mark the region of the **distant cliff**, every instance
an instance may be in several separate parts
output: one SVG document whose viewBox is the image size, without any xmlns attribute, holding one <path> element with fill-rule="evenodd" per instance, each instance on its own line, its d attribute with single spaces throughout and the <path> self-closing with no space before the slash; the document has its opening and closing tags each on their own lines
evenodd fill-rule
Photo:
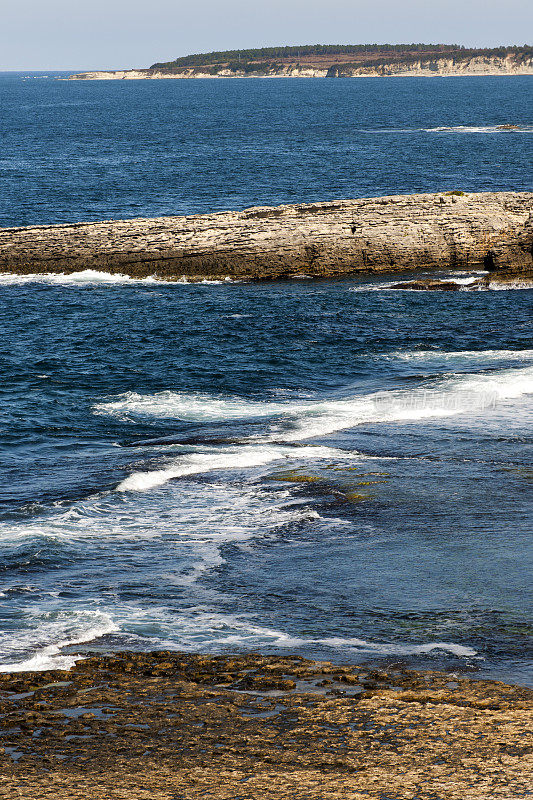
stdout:
<svg viewBox="0 0 533 800">
<path fill-rule="evenodd" d="M 251 208 L 241 212 L 227 212 L 189 216 L 0 229 L 0 273 L 69 273 L 90 269 L 141 277 L 153 276 L 176 280 L 184 276 L 191 280 L 214 279 L 277 280 L 302 276 L 323 278 L 344 276 L 356 273 L 397 272 L 421 269 L 471 271 L 485 269 L 500 277 L 533 277 L 533 192 L 468 193 L 454 192 L 446 194 L 419 194 L 306 204 Z"/>
<path fill-rule="evenodd" d="M 503 47 L 488 49 L 469 49 L 455 45 L 417 45 L 358 45 L 348 46 L 322 45 L 295 47 L 265 48 L 254 50 L 226 51 L 186 56 L 170 62 L 159 62 L 146 69 L 84 72 L 72 75 L 69 80 L 140 79 L 165 79 L 269 77 L 377 77 L 475 75 L 533 75 L 533 47 Z"/>
</svg>

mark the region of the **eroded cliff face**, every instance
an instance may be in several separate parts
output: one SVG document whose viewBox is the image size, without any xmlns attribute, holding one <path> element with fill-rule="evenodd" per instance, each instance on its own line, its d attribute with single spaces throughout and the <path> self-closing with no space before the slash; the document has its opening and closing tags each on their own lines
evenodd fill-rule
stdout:
<svg viewBox="0 0 533 800">
<path fill-rule="evenodd" d="M 407 195 L 320 203 L 251 208 L 244 211 L 188 216 L 0 229 L 0 273 L 69 273 L 90 269 L 139 277 L 156 276 L 164 278 L 273 280 L 303 276 L 324 278 L 369 272 L 399 272 L 416 269 L 433 270 L 469 270 L 486 269 L 529 275 L 532 268 L 531 243 L 533 192 L 505 192 L 457 195 L 435 194 Z"/>
<path fill-rule="evenodd" d="M 510 54 L 502 57 L 481 56 L 459 59 L 453 57 L 421 58 L 415 61 L 405 60 L 398 60 L 380 64 L 374 67 L 347 64 L 334 65 L 329 68 L 314 67 L 310 65 L 289 64 L 251 73 L 222 67 L 213 71 L 200 67 L 183 68 L 171 71 L 148 69 L 86 72 L 70 76 L 69 80 L 111 80 L 168 79 L 271 77 L 400 77 L 414 76 L 425 77 L 463 75 L 533 75 L 533 57 L 518 56 Z"/>
<path fill-rule="evenodd" d="M 452 57 L 432 58 L 422 58 L 413 62 L 396 62 L 386 63 L 375 68 L 361 67 L 353 69 L 340 67 L 337 71 L 337 76 L 356 77 L 381 77 L 394 76 L 398 77 L 415 76 L 426 77 L 464 75 L 522 75 L 533 74 L 533 58 L 517 58 L 513 56 L 499 57 L 491 57 L 478 56 L 468 59 L 459 60 Z"/>
</svg>

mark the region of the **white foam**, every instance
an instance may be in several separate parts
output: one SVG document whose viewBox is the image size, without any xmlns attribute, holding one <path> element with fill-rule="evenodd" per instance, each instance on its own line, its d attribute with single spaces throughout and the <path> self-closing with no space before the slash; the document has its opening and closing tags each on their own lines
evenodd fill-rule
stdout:
<svg viewBox="0 0 533 800">
<path fill-rule="evenodd" d="M 494 280 L 490 282 L 489 289 L 493 291 L 502 291 L 525 290 L 529 290 L 533 289 L 533 279 L 525 279 L 516 278 L 516 280 L 500 283 Z"/>
<path fill-rule="evenodd" d="M 369 642 L 365 640 L 334 638 L 329 638 L 313 640 L 313 643 L 322 644 L 332 648 L 349 649 L 355 649 L 361 652 L 378 652 L 383 655 L 419 655 L 432 653 L 436 651 L 447 652 L 459 657 L 473 657 L 477 655 L 477 651 L 472 648 L 448 642 L 433 642 L 420 645 L 410 644 L 375 642 Z"/>
<path fill-rule="evenodd" d="M 385 134 L 396 134 L 400 133 L 407 134 L 432 133 L 459 134 L 503 134 L 516 133 L 529 134 L 533 133 L 533 125 L 527 124 L 519 124 L 512 128 L 506 128 L 501 125 L 467 125 L 406 128 L 399 129 L 387 128 L 361 130 L 360 133 Z"/>
<path fill-rule="evenodd" d="M 305 410 L 308 404 L 300 403 L 257 401 L 236 397 L 220 397 L 199 393 L 188 393 L 164 391 L 153 395 L 143 395 L 133 392 L 127 392 L 114 401 L 95 404 L 93 408 L 94 413 L 120 417 L 133 416 L 181 419 L 187 421 L 216 421 L 245 419 L 297 413 Z"/>
<path fill-rule="evenodd" d="M 479 658 L 477 651 L 473 648 L 452 642 L 444 642 L 436 641 L 419 644 L 408 642 L 376 642 L 358 638 L 326 637 L 301 637 L 255 623 L 252 619 L 244 615 L 222 614 L 200 607 L 194 607 L 182 615 L 178 626 L 163 615 L 159 617 L 160 628 L 159 633 L 164 639 L 158 642 L 158 646 L 167 649 L 194 651 L 199 648 L 217 651 L 230 648 L 260 650 L 266 648 L 288 649 L 306 652 L 316 652 L 317 648 L 340 651 L 347 655 L 402 656 L 447 653 L 464 659 Z M 132 609 L 130 613 L 137 615 Z"/>
<path fill-rule="evenodd" d="M 184 285 L 218 285 L 237 282 L 228 277 L 220 280 L 193 280 L 183 276 L 177 280 L 168 280 L 155 276 L 150 276 L 143 278 L 134 278 L 128 275 L 88 269 L 68 274 L 62 273 L 44 273 L 22 274 L 0 273 L 0 285 L 20 285 L 34 283 L 54 285 L 116 285 L 127 284 Z"/>
<path fill-rule="evenodd" d="M 449 133 L 470 134 L 474 133 L 489 134 L 516 133 L 533 133 L 533 126 L 529 125 L 518 125 L 511 129 L 496 125 L 475 126 L 460 125 L 456 126 L 439 126 L 431 128 L 423 128 L 422 130 L 428 133 Z"/>
<path fill-rule="evenodd" d="M 455 351 L 421 350 L 394 351 L 383 357 L 390 359 L 400 359 L 406 361 L 431 361 L 435 360 L 440 361 L 461 359 L 471 361 L 524 361 L 533 360 L 533 349 L 513 350 L 507 350 L 503 349 L 499 350 L 487 349 L 489 350 L 471 351 Z"/>
<path fill-rule="evenodd" d="M 122 481 L 117 487 L 117 491 L 146 491 L 178 477 L 221 470 L 238 471 L 252 467 L 257 467 L 283 460 L 298 460 L 311 459 L 315 460 L 337 458 L 353 458 L 358 456 L 327 447 L 313 446 L 297 448 L 267 445 L 245 445 L 245 446 L 212 451 L 208 453 L 196 453 L 183 456 L 165 469 L 134 473 Z"/>
<path fill-rule="evenodd" d="M 392 281 L 380 281 L 372 283 L 366 283 L 359 286 L 351 287 L 348 291 L 352 292 L 399 291 L 404 291 L 416 293 L 432 292 L 434 294 L 436 290 L 430 289 L 415 289 L 406 285 L 398 289 L 398 285 L 403 283 L 408 284 L 413 278 L 407 278 L 404 276 Z M 476 286 L 474 291 L 502 291 L 527 290 L 533 288 L 533 280 L 517 278 L 514 280 L 503 283 L 499 283 L 493 279 L 486 285 Z M 485 275 L 488 273 L 473 273 L 468 277 L 464 276 L 460 277 L 453 273 L 445 276 L 440 275 L 423 276 L 423 280 L 429 278 L 433 280 L 451 281 L 459 285 L 459 291 L 471 291 L 470 286 L 475 283 L 478 275 Z"/>
<path fill-rule="evenodd" d="M 0 274 L 0 285 L 35 283 L 39 283 L 56 285 L 117 284 L 132 283 L 155 284 L 168 282 L 153 277 L 149 277 L 137 279 L 123 274 L 113 274 L 105 272 L 87 269 L 69 274 L 58 273 L 40 274 L 39 273 L 22 275 L 14 274 Z"/>
<path fill-rule="evenodd" d="M 277 459 L 290 457 L 319 458 L 317 452 L 287 451 L 270 445 L 281 442 L 289 443 L 323 436 L 362 424 L 397 421 L 413 421 L 451 416 L 462 413 L 483 413 L 501 402 L 533 392 L 533 367 L 512 368 L 489 374 L 471 374 L 457 378 L 446 377 L 430 387 L 420 387 L 409 390 L 402 389 L 357 395 L 336 399 L 263 402 L 233 397 L 224 398 L 190 393 L 168 392 L 144 396 L 131 392 L 114 401 L 97 404 L 94 408 L 95 413 L 119 416 L 167 417 L 193 421 L 262 418 L 270 422 L 265 434 L 256 438 L 254 444 L 215 452 L 186 456 L 171 467 L 149 473 L 135 473 L 120 484 L 120 490 L 145 490 L 175 477 L 216 469 L 239 469 L 268 463 Z M 495 356 L 496 360 L 510 358 L 519 360 L 531 358 L 532 350 L 520 351 L 491 351 L 468 353 L 468 359 L 482 359 Z M 431 358 L 465 357 L 464 353 L 440 354 L 430 351 Z M 404 358 L 426 358 L 428 353 L 413 352 L 400 356 Z"/>
<path fill-rule="evenodd" d="M 155 558 L 152 568 L 153 578 L 167 587 L 184 587 L 189 598 L 205 597 L 216 603 L 220 597 L 197 583 L 202 576 L 225 563 L 222 548 L 228 544 L 243 543 L 262 534 L 270 534 L 292 523 L 313 522 L 319 518 L 317 512 L 293 498 L 290 490 L 270 490 L 255 486 L 235 486 L 228 483 L 211 482 L 192 485 L 166 486 L 163 506 L 158 493 L 107 493 L 31 521 L 20 520 L 0 523 L 0 535 L 4 547 L 38 546 L 39 552 L 46 552 L 46 547 L 67 544 L 69 551 L 84 551 L 88 546 L 113 559 L 120 558 L 125 575 L 138 567 L 139 552 L 154 552 Z M 136 632 L 145 637 L 153 636 L 153 647 L 160 647 L 166 630 L 179 645 L 182 627 L 196 629 L 196 642 L 202 634 L 202 620 L 190 616 L 187 607 L 177 614 L 171 589 L 169 604 L 140 603 L 136 605 L 104 592 L 97 609 L 87 609 L 88 601 L 66 601 L 55 591 L 42 591 L 37 584 L 4 586 L 7 596 L 13 591 L 20 598 L 18 607 L 22 613 L 17 622 L 17 627 L 0 635 L 0 671 L 16 671 L 71 667 L 77 657 L 63 653 L 63 647 L 84 643 L 113 632 Z"/>
<path fill-rule="evenodd" d="M 0 663 L 0 672 L 41 671 L 51 669 L 70 669 L 80 657 L 75 655 L 63 655 L 61 651 L 68 646 L 75 646 L 93 641 L 104 635 L 118 631 L 118 627 L 108 614 L 97 611 L 78 611 L 70 614 L 63 612 L 58 615 L 56 620 L 39 624 L 35 616 L 35 628 L 26 636 L 19 634 L 10 637 L 9 648 L 13 655 L 20 650 L 36 650 L 32 656 L 22 661 Z M 38 643 L 43 640 L 57 640 L 52 644 L 42 646 Z M 3 653 L 6 654 L 6 642 L 1 642 L 0 646 Z"/>
</svg>

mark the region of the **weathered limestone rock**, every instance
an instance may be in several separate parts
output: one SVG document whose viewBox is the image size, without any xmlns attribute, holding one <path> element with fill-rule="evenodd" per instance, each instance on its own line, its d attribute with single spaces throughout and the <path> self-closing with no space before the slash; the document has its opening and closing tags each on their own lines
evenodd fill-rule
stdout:
<svg viewBox="0 0 533 800">
<path fill-rule="evenodd" d="M 523 227 L 503 241 L 497 244 L 489 250 L 485 263 L 487 269 L 496 273 L 498 280 L 513 279 L 517 277 L 533 277 L 533 212 L 531 212 Z"/>
<path fill-rule="evenodd" d="M 346 62 L 341 58 L 338 63 L 331 64 L 331 60 L 318 57 L 290 63 L 264 63 L 251 72 L 227 63 L 199 66 L 165 67 L 164 63 L 145 69 L 83 72 L 71 75 L 67 80 L 128 80 L 151 79 L 201 79 L 267 77 L 271 78 L 298 77 L 334 78 L 339 77 L 407 77 L 411 76 L 426 77 L 463 75 L 482 76 L 507 75 L 533 75 L 533 58 L 526 52 L 509 52 L 501 55 L 491 55 L 482 53 L 459 57 L 457 53 L 437 55 L 433 54 L 422 55 L 418 58 L 395 58 L 364 63 Z"/>
<path fill-rule="evenodd" d="M 532 258 L 530 245 L 533 192 L 501 192 L 497 193 L 406 195 L 319 203 L 250 208 L 241 212 L 226 212 L 204 215 L 0 229 L 0 272 L 23 273 L 70 273 L 88 269 L 127 274 L 134 277 L 156 276 L 167 279 L 229 278 L 255 280 L 285 279 L 297 276 L 332 277 L 364 272 L 400 272 L 408 270 L 471 269 L 511 270 L 517 275 L 530 268 Z"/>
</svg>

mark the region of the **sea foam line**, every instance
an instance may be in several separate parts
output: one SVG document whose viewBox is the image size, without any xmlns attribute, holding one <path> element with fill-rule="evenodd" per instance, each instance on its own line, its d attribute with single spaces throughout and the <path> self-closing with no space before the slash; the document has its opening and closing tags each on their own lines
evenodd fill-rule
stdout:
<svg viewBox="0 0 533 800">
<path fill-rule="evenodd" d="M 145 491 L 161 485 L 175 478 L 221 470 L 239 471 L 247 468 L 263 466 L 275 462 L 289 459 L 296 460 L 311 459 L 316 460 L 338 458 L 363 458 L 359 454 L 347 453 L 333 448 L 318 446 L 310 446 L 298 448 L 278 446 L 245 445 L 206 453 L 190 454 L 182 457 L 164 469 L 141 472 L 134 472 L 118 484 L 117 491 Z"/>
<path fill-rule="evenodd" d="M 414 422 L 434 418 L 441 418 L 467 413 L 483 413 L 501 403 L 533 392 L 533 367 L 505 369 L 496 374 L 471 374 L 457 378 L 446 378 L 439 384 L 409 391 L 401 390 L 386 391 L 334 400 L 286 402 L 261 402 L 239 398 L 222 398 L 196 394 L 169 392 L 145 397 L 131 392 L 116 401 L 95 405 L 95 413 L 123 416 L 129 414 L 152 417 L 168 417 L 186 420 L 221 420 L 263 417 L 270 421 L 269 428 L 262 436 L 245 438 L 240 446 L 184 455 L 162 469 L 135 473 L 122 480 L 117 491 L 146 491 L 175 478 L 217 470 L 239 470 L 268 464 L 283 459 L 307 459 L 364 457 L 326 447 L 308 446 L 295 449 L 290 446 L 301 441 L 321 437 L 362 424 L 373 424 L 383 422 Z"/>
<path fill-rule="evenodd" d="M 482 658 L 474 648 L 452 642 L 433 641 L 424 643 L 371 641 L 354 637 L 302 637 L 257 624 L 241 615 L 225 614 L 194 608 L 180 618 L 179 628 L 172 625 L 165 631 L 165 638 L 157 643 L 158 648 L 197 651 L 199 645 L 213 651 L 230 648 L 260 649 L 266 647 L 304 651 L 315 650 L 322 648 L 354 654 L 367 654 L 385 656 L 402 656 L 446 653 L 461 658 Z"/>
</svg>

